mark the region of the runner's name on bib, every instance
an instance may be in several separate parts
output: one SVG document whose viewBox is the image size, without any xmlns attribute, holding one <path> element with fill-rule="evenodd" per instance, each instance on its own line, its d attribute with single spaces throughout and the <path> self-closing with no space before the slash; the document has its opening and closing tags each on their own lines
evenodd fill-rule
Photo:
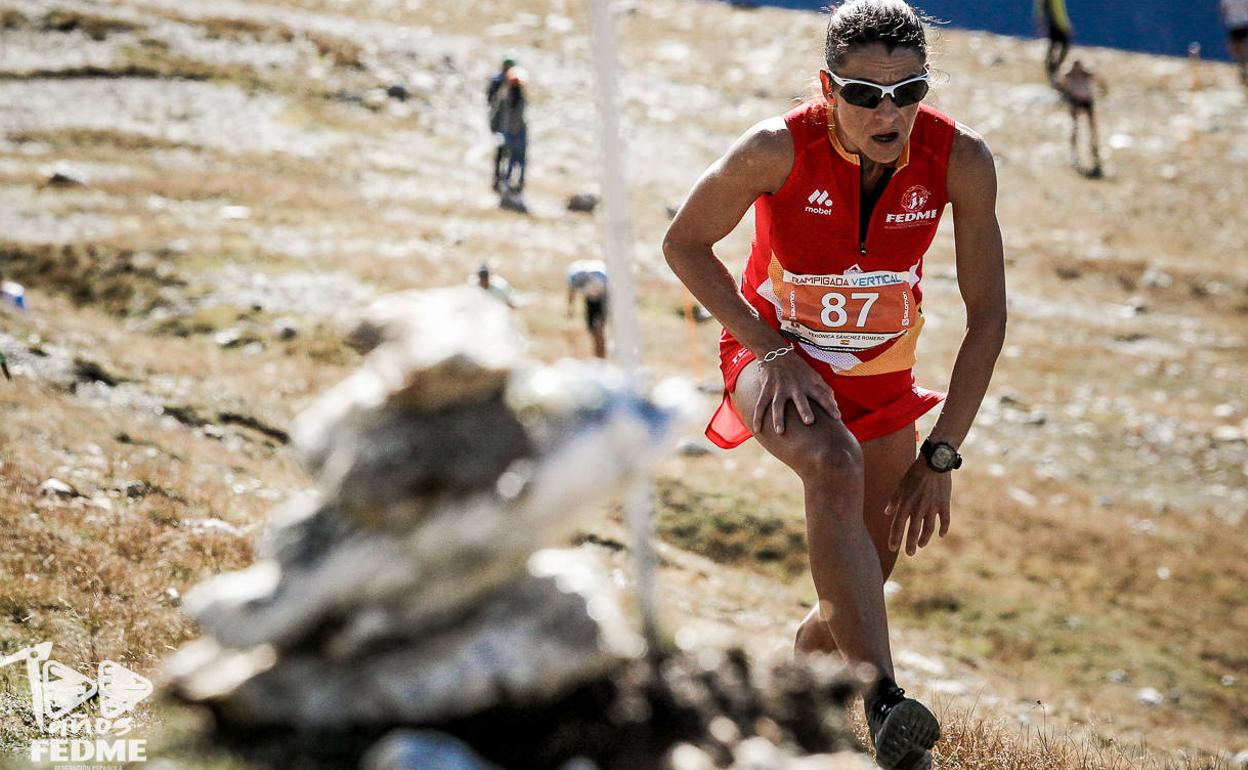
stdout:
<svg viewBox="0 0 1248 770">
<path fill-rule="evenodd" d="M 780 329 L 824 350 L 853 353 L 869 350 L 904 335 L 916 321 L 917 308 L 912 286 L 918 280 L 914 272 L 878 271 L 820 275 L 801 275 L 784 271 L 782 276 L 772 278 L 773 288 L 780 301 Z"/>
</svg>

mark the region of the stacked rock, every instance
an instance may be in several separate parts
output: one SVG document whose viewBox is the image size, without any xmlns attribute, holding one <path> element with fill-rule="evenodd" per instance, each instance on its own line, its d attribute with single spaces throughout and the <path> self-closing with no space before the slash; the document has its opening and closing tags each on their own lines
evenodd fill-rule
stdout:
<svg viewBox="0 0 1248 770">
<path fill-rule="evenodd" d="M 183 607 L 207 634 L 179 650 L 166 664 L 166 692 L 212 710 L 221 740 L 255 747 L 259 735 L 282 766 L 477 770 L 576 767 L 655 767 L 679 760 L 673 746 L 716 756 L 719 767 L 732 763 L 739 743 L 758 756 L 757 723 L 772 724 L 776 741 L 806 752 L 830 749 L 846 734 L 826 729 L 827 709 L 854 691 L 839 675 L 816 679 L 797 700 L 760 698 L 743 656 L 731 670 L 741 694 L 734 706 L 720 694 L 725 664 L 649 659 L 595 561 L 582 551 L 554 549 L 663 452 L 689 411 L 687 391 L 663 387 L 642 398 L 623 374 L 600 364 L 568 361 L 545 367 L 528 361 L 508 308 L 483 291 L 465 288 L 396 294 L 376 302 L 349 331 L 348 340 L 367 355 L 360 369 L 318 400 L 298 421 L 293 440 L 318 485 L 315 497 L 278 513 L 251 568 L 211 579 L 187 593 Z M 713 737 L 711 727 L 717 718 L 729 736 Z"/>
</svg>

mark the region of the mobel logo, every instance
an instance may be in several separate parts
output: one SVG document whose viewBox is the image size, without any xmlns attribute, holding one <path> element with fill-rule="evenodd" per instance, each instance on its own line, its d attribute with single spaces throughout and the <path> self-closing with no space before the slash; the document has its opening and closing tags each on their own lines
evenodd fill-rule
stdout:
<svg viewBox="0 0 1248 770">
<path fill-rule="evenodd" d="M 140 762 L 146 760 L 146 740 L 120 739 L 131 732 L 135 722 L 128 714 L 154 691 L 149 680 L 117 663 L 107 660 L 99 664 L 97 676 L 94 680 L 51 658 L 53 643 L 45 642 L 0 658 L 0 669 L 24 663 L 30 690 L 31 713 L 40 732 L 53 737 L 33 740 L 29 751 L 33 762 Z M 98 701 L 99 717 L 92 717 L 79 710 L 95 697 Z"/>
</svg>

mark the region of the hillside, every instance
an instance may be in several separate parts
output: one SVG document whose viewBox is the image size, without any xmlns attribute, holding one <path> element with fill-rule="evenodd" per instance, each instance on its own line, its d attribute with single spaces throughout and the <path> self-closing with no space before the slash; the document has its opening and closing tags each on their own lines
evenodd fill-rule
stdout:
<svg viewBox="0 0 1248 770">
<path fill-rule="evenodd" d="M 438 0 L 127 0 L 120 2 L 5 0 L 0 9 L 0 271 L 27 286 L 29 311 L 0 310 L 0 344 L 15 378 L 0 385 L 0 651 L 53 639 L 59 660 L 85 670 L 106 657 L 151 674 L 169 651 L 196 633 L 177 609 L 181 593 L 207 575 L 247 564 L 264 516 L 309 485 L 286 444 L 290 419 L 358 360 L 334 330 L 336 313 L 390 290 L 462 283 L 485 261 L 515 287 L 537 359 L 590 353 L 582 322 L 566 318 L 563 271 L 570 260 L 599 254 L 597 220 L 564 210 L 569 195 L 597 190 L 587 19 L 582 4 L 561 0 L 455 3 Z M 948 29 L 940 33 L 933 103 L 983 134 L 997 157 L 1012 320 L 1004 354 L 955 483 L 953 532 L 898 567 L 889 601 L 902 684 L 937 701 L 948 726 L 937 767 L 1223 767 L 1248 745 L 1248 355 L 1248 97 L 1229 67 L 1100 50 L 1080 51 L 1109 82 L 1099 113 L 1107 177 L 1088 180 L 1068 165 L 1068 114 L 1039 76 L 1042 44 Z M 714 385 L 716 324 L 686 325 L 684 295 L 657 248 L 670 214 L 700 172 L 752 123 L 787 109 L 819 65 L 822 26 L 816 14 L 681 0 L 619 4 L 644 362 L 657 375 L 684 373 Z M 786 648 L 813 590 L 805 570 L 798 482 L 753 443 L 734 452 L 672 458 L 656 483 L 662 599 L 671 632 L 688 643 L 736 637 L 757 652 Z M 501 210 L 488 182 L 493 149 L 483 116 L 483 85 L 507 51 L 531 73 L 529 214 Z M 961 329 L 951 229 L 944 227 L 927 259 L 920 383 L 945 385 Z M 627 575 L 626 535 L 612 510 L 579 546 Z M 22 750 L 30 735 L 23 697 L 0 690 L 0 751 Z M 745 261 L 748 221 L 718 248 L 734 271 Z M 178 731 L 190 716 L 157 711 L 148 727 Z"/>
</svg>

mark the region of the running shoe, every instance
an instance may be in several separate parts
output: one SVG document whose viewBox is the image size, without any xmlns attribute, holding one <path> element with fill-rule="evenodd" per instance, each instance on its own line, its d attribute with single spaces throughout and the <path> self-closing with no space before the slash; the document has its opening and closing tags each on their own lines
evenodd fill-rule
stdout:
<svg viewBox="0 0 1248 770">
<path fill-rule="evenodd" d="M 878 686 L 875 695 L 865 703 L 866 717 L 878 765 L 887 770 L 930 770 L 932 762 L 929 750 L 939 738 L 940 730 L 938 721 L 928 709 L 916 700 L 904 697 L 904 691 L 891 680 L 883 679 Z"/>
</svg>

